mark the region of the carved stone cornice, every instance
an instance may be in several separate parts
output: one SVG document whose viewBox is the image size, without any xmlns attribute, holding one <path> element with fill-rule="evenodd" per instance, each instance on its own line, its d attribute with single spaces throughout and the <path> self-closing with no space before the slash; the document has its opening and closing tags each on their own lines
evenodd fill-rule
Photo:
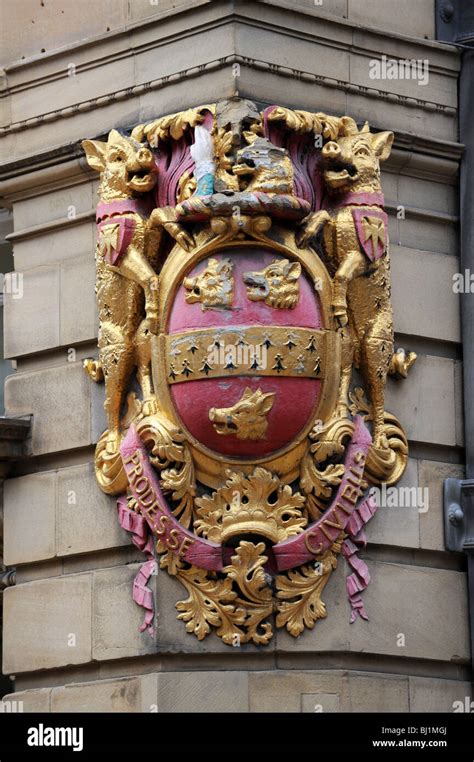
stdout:
<svg viewBox="0 0 474 762">
<path fill-rule="evenodd" d="M 429 112 L 440 113 L 450 116 L 456 117 L 456 108 L 424 99 L 407 96 L 384 90 L 357 84 L 306 71 L 236 54 L 232 54 L 222 58 L 187 68 L 178 72 L 127 88 L 117 90 L 102 96 L 82 101 L 64 108 L 51 111 L 28 119 L 15 122 L 0 128 L 0 136 L 27 130 L 42 124 L 72 117 L 81 112 L 92 111 L 128 98 L 138 96 L 144 93 L 176 84 L 184 80 L 188 80 L 207 72 L 216 71 L 238 64 L 254 70 L 267 72 L 294 80 L 298 80 L 328 88 L 383 101 L 409 108 L 421 108 Z"/>
</svg>

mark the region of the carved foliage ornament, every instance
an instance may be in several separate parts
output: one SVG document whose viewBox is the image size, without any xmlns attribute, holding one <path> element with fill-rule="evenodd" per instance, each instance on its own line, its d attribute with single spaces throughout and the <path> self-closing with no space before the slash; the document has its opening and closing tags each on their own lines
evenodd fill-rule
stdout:
<svg viewBox="0 0 474 762">
<path fill-rule="evenodd" d="M 148 581 L 157 564 L 182 583 L 187 596 L 175 606 L 188 632 L 201 639 L 214 632 L 228 644 L 267 644 L 280 626 L 296 638 L 327 614 L 321 595 L 342 552 L 350 567 L 347 585 L 352 618 L 367 616 L 361 594 L 367 584 L 368 570 L 356 552 L 365 544 L 364 526 L 377 509 L 369 485 L 394 484 L 404 472 L 408 455 L 406 436 L 396 418 L 385 410 L 384 393 L 388 373 L 405 376 L 416 355 L 394 352 L 387 225 L 379 166 L 391 154 L 392 132 L 371 133 L 367 124 L 360 128 L 352 119 L 270 106 L 260 115 L 253 105 L 236 101 L 186 110 L 134 128 L 130 135 L 112 129 L 106 141 L 84 140 L 83 145 L 90 166 L 100 174 L 97 214 L 97 297 L 100 322 L 98 359 L 85 360 L 85 367 L 93 381 L 104 381 L 107 427 L 96 445 L 95 470 L 102 491 L 118 497 L 119 520 L 148 557 L 134 584 L 134 599 L 147 610 L 143 627 L 153 634 L 154 604 Z M 358 366 L 364 387 L 353 387 L 353 364 Z"/>
</svg>

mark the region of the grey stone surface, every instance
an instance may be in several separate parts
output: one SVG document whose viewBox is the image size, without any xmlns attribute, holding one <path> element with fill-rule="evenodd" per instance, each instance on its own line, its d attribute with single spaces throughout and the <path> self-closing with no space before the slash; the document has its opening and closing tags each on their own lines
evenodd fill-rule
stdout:
<svg viewBox="0 0 474 762">
<path fill-rule="evenodd" d="M 246 672 L 236 671 L 197 671 L 195 672 L 161 672 L 158 677 L 158 712 L 203 712 L 210 713 L 233 712 L 248 712 L 248 676 Z"/>
<path fill-rule="evenodd" d="M 450 713 L 454 711 L 463 711 L 458 702 L 465 706 L 464 712 L 467 704 L 469 708 L 472 694 L 472 689 L 469 682 L 432 678 L 410 676 L 409 680 L 410 712 L 443 712 Z"/>
<path fill-rule="evenodd" d="M 92 574 L 83 574 L 26 583 L 4 590 L 3 669 L 6 674 L 11 675 L 36 670 L 57 668 L 69 665 L 88 663 L 91 659 L 91 605 Z"/>
<path fill-rule="evenodd" d="M 98 487 L 92 462 L 83 465 L 38 473 L 7 480 L 5 484 L 4 511 L 4 560 L 7 565 L 28 564 L 49 559 L 87 553 L 130 545 L 131 539 L 118 523 L 116 498 L 104 494 Z M 47 569 L 42 564 L 39 575 L 50 576 Z M 55 566 L 52 570 L 52 576 L 58 573 Z"/>
<path fill-rule="evenodd" d="M 463 374 L 463 366 L 462 361 L 456 360 L 454 367 L 454 377 L 455 399 L 455 416 L 456 438 L 456 442 L 459 447 L 463 447 L 465 442 L 464 429 L 464 409 Z"/>
<path fill-rule="evenodd" d="M 86 220 L 76 224 L 67 223 L 53 230 L 39 231 L 36 235 L 14 243 L 15 269 L 20 271 L 47 265 L 52 265 L 64 260 L 75 260 L 82 257 L 93 257 L 96 234 L 95 222 Z"/>
<path fill-rule="evenodd" d="M 82 341 L 92 340 L 97 337 L 98 329 L 98 320 L 95 295 L 95 266 L 93 250 L 86 258 L 78 259 L 73 262 L 67 261 L 62 263 L 61 268 L 60 293 L 60 344 L 64 346 L 70 346 Z"/>
<path fill-rule="evenodd" d="M 115 659 L 142 655 L 156 652 L 155 642 L 151 635 L 139 631 L 144 615 L 144 610 L 135 603 L 132 598 L 133 582 L 141 564 L 132 565 L 100 570 L 94 573 L 93 596 L 93 648 L 92 655 L 95 660 Z M 152 576 L 149 585 L 155 591 L 157 576 Z"/>
<path fill-rule="evenodd" d="M 95 571 L 99 568 L 106 569 L 137 563 L 143 563 L 144 557 L 141 551 L 132 544 L 125 547 L 118 547 L 110 549 L 103 549 L 98 556 L 97 553 L 83 553 L 78 555 L 66 556 L 62 556 L 60 560 L 63 574 L 72 574 L 91 571 Z"/>
<path fill-rule="evenodd" d="M 367 536 L 370 543 L 395 546 L 416 548 L 420 545 L 419 515 L 417 503 L 411 503 L 412 497 L 418 497 L 418 491 L 415 494 L 414 489 L 418 490 L 418 472 L 417 461 L 410 458 L 405 473 L 400 481 L 392 487 L 381 487 L 375 493 L 379 507 L 376 513 L 367 526 Z"/>
<path fill-rule="evenodd" d="M 335 16 L 339 16 L 343 18 L 347 18 L 348 0 L 325 0 L 321 2 L 313 0 L 293 0 L 293 3 L 284 0 L 281 4 L 289 6 L 287 5 L 301 6 L 302 9 L 308 10 L 320 15 L 330 14 Z"/>
<path fill-rule="evenodd" d="M 369 96 L 363 92 L 347 93 L 345 113 L 349 114 L 358 122 L 362 123 L 366 120 L 373 126 L 386 127 L 396 133 L 413 133 L 419 135 L 430 135 L 431 138 L 456 142 L 458 138 L 456 116 L 450 111 L 440 111 L 435 120 L 432 112 L 421 104 L 417 105 L 413 104 L 408 110 L 402 101 L 392 97 L 388 100 Z M 403 235 L 391 236 L 392 243 L 400 241 L 402 245 L 454 254 L 456 250 L 442 248 L 446 241 L 454 243 L 453 230 L 449 235 L 445 231 L 440 240 L 436 240 L 436 229 L 441 230 L 441 223 L 434 223 L 430 231 L 416 230 L 416 222 L 414 219 L 412 225 L 403 229 Z M 358 43 L 362 44 L 366 36 L 362 29 L 359 34 L 354 33 L 354 38 L 358 37 Z M 388 38 L 384 38 L 384 47 L 378 54 L 387 53 Z M 406 57 L 406 51 L 393 53 L 398 57 Z M 411 51 L 416 55 L 425 54 L 424 50 Z M 334 113 L 333 109 L 329 108 L 326 113 Z M 431 59 L 431 49 L 429 55 Z"/>
<path fill-rule="evenodd" d="M 45 192 L 38 192 L 33 196 L 22 200 L 18 200 L 15 204 L 15 233 L 37 226 L 43 225 L 48 222 L 63 220 L 67 226 L 66 220 L 72 216 L 90 212 L 95 206 L 97 199 L 93 182 L 84 179 L 80 184 L 74 184 Z"/>
<path fill-rule="evenodd" d="M 24 0 L 22 13 L 19 17 L 18 7 L 14 0 L 6 0 L 8 11 L 2 42 L 2 65 L 22 58 L 41 54 L 43 48 L 48 52 L 64 45 L 70 45 L 86 37 L 103 34 L 110 29 L 113 31 L 128 23 L 150 20 L 155 16 L 193 4 L 185 0 L 160 0 L 152 5 L 149 0 L 136 0 L 128 4 L 122 0 L 106 0 L 99 9 L 92 0 L 87 0 L 77 9 L 62 5 L 55 0 L 50 7 L 40 7 L 32 0 Z M 415 4 L 403 0 L 399 13 L 393 14 L 388 0 L 369 0 L 326 0 L 318 6 L 314 0 L 296 0 L 292 3 L 287 0 L 282 0 L 281 5 L 297 7 L 311 11 L 317 16 L 331 15 L 343 18 L 347 18 L 354 23 L 421 38 L 434 36 L 434 17 L 433 0 L 420 0 Z M 33 26 L 22 23 L 25 17 L 35 22 Z M 58 19 L 58 8 L 65 12 Z"/>
<path fill-rule="evenodd" d="M 399 381 L 389 379 L 386 390 L 386 401 L 385 408 L 396 416 L 400 420 L 409 439 L 414 441 L 452 446 L 456 445 L 455 413 L 454 362 L 448 358 L 420 355 L 411 369 L 407 380 Z"/>
<path fill-rule="evenodd" d="M 60 47 L 74 45 L 85 39 L 116 31 L 127 24 L 150 20 L 174 9 L 180 10 L 180 6 L 199 5 L 191 0 L 148 0 L 135 0 L 131 3 L 124 0 L 105 0 L 99 8 L 95 0 L 85 0 L 77 7 L 55 0 L 42 7 L 33 0 L 22 0 L 21 11 L 15 0 L 5 0 L 6 22 L 2 26 L 2 65 L 8 64 L 14 61 L 40 55 L 43 48 L 48 53 Z M 24 23 L 25 18 L 35 25 Z M 200 0 L 202 4 L 212 0 Z"/>
<path fill-rule="evenodd" d="M 126 22 L 126 3 L 121 0 L 106 0 L 100 7 L 89 3 L 78 5 L 61 3 L 55 0 L 49 5 L 41 6 L 33 0 L 26 0 L 20 5 L 13 0 L 6 0 L 4 25 L 2 23 L 2 64 L 10 63 L 25 56 L 40 55 L 42 48 L 47 48 L 48 52 L 64 45 L 70 44 L 90 35 L 104 33 L 108 25 L 116 27 Z"/>
<path fill-rule="evenodd" d="M 37 352 L 59 346 L 59 314 L 60 282 L 58 266 L 39 267 L 29 270 L 22 271 L 15 260 L 15 267 L 17 274 L 12 282 L 15 292 L 5 294 L 4 345 L 5 357 L 12 358 L 33 352 Z M 21 299 L 16 291 L 16 283 L 23 286 Z"/>
<path fill-rule="evenodd" d="M 340 712 L 400 712 L 409 711 L 408 677 L 387 674 L 367 673 L 356 671 L 319 670 L 309 669 L 305 671 L 296 668 L 289 670 L 282 669 L 271 672 L 249 672 L 248 678 L 249 682 L 250 712 L 307 712 L 311 713 Z"/>
<path fill-rule="evenodd" d="M 400 657 L 468 663 L 469 655 L 469 637 L 468 633 L 466 577 L 464 573 L 371 560 L 369 554 L 364 554 L 371 576 L 369 587 L 362 595 L 370 621 L 358 620 L 350 625 L 350 608 L 345 595 L 344 575 L 349 572 L 340 561 L 321 597 L 327 604 L 327 618 L 318 621 L 313 630 L 307 632 L 297 640 L 282 630 L 277 631 L 277 650 L 302 653 L 307 652 L 344 651 L 391 655 Z M 451 627 L 456 620 L 456 628 Z"/>
<path fill-rule="evenodd" d="M 86 375 L 80 362 L 68 363 L 66 354 L 63 365 L 38 371 L 21 373 L 9 376 L 5 384 L 5 407 L 8 415 L 17 416 L 33 414 L 31 445 L 31 454 L 35 456 L 55 452 L 60 452 L 74 448 L 87 446 L 91 443 L 90 428 L 91 413 L 90 408 L 90 380 Z"/>
<path fill-rule="evenodd" d="M 382 63 L 382 55 L 398 63 L 398 59 L 390 55 L 390 51 L 378 55 L 369 50 L 364 57 L 359 51 L 351 55 L 350 79 L 351 83 L 385 92 L 389 89 L 392 92 L 402 96 L 424 99 L 457 108 L 457 96 L 456 89 L 448 87 L 447 79 L 445 71 L 439 72 L 430 68 L 429 54 L 416 65 L 416 69 L 411 68 L 411 76 L 407 77 L 388 78 Z"/>
<path fill-rule="evenodd" d="M 305 713 L 338 713 L 340 710 L 340 700 L 339 695 L 332 693 L 313 693 L 309 694 L 301 694 L 301 711 Z"/>
<path fill-rule="evenodd" d="M 94 467 L 92 463 L 75 467 L 60 469 L 57 474 L 57 555 L 66 556 L 129 545 L 131 541 L 127 532 L 120 528 L 117 515 L 116 498 L 105 495 L 98 487 L 95 477 Z"/>
<path fill-rule="evenodd" d="M 91 408 L 91 441 L 95 444 L 103 433 L 108 427 L 104 408 L 105 392 L 105 388 L 103 383 L 96 383 L 90 382 Z M 92 353 L 90 353 L 91 356 L 98 357 L 98 350 L 96 350 Z"/>
<path fill-rule="evenodd" d="M 347 712 L 461 712 L 460 704 L 468 706 L 471 699 L 471 685 L 467 682 L 438 678 L 355 671 L 319 670 L 232 671 L 226 670 L 184 671 L 156 672 L 134 676 L 81 682 L 77 683 L 69 682 L 62 686 L 21 691 L 4 696 L 3 701 L 19 706 L 25 712 L 142 712 L 155 714 L 171 712 L 201 712 L 205 713 L 236 712 L 332 713 Z"/>
<path fill-rule="evenodd" d="M 6 565 L 11 566 L 53 558 L 55 554 L 55 508 L 56 498 L 55 471 L 48 471 L 7 480 L 4 485 L 4 500 L 3 509 L 4 535 L 3 558 Z"/>
<path fill-rule="evenodd" d="M 345 81 L 350 81 L 349 50 L 342 46 L 331 50 L 320 37 L 312 40 L 305 35 L 301 35 L 297 47 L 287 43 L 286 50 L 286 64 L 295 69 Z M 272 63 L 283 64 L 281 53 L 275 45 L 276 39 L 274 30 L 265 26 L 250 26 L 239 23 L 236 27 L 236 34 L 235 43 L 237 51 L 242 55 Z M 316 19 L 301 20 L 296 16 L 291 20 L 297 30 L 315 31 L 320 22 Z M 343 41 L 349 43 L 351 38 L 350 30 L 343 27 L 332 27 L 331 31 L 339 42 Z M 286 34 L 283 40 L 279 34 L 281 42 L 286 41 Z M 287 16 L 280 15 L 282 21 Z"/>
<path fill-rule="evenodd" d="M 66 685 L 61 687 L 53 688 L 51 695 L 51 712 L 58 712 L 152 712 L 157 705 L 157 674 L 151 674 L 113 680 L 104 680 Z"/>
<path fill-rule="evenodd" d="M 414 208 L 435 211 L 454 215 L 458 214 L 458 198 L 455 186 L 450 185 L 433 180 L 401 174 L 398 178 L 398 189 L 397 198 L 398 204 L 402 205 L 406 208 Z M 393 200 L 393 197 L 386 194 L 386 200 Z M 383 175 L 382 182 L 384 185 L 387 175 Z"/>
<path fill-rule="evenodd" d="M 401 246 L 391 246 L 392 288 L 392 301 L 394 313 L 394 327 L 396 332 L 410 335 L 455 342 L 460 342 L 460 302 L 459 295 L 454 293 L 452 275 L 459 271 L 459 259 L 453 256 L 439 255 L 424 251 L 407 249 Z M 423 294 L 423 301 L 420 303 L 420 294 Z"/>
<path fill-rule="evenodd" d="M 3 703 L 10 703 L 15 710 L 27 713 L 46 713 L 51 711 L 51 688 L 42 688 L 16 692 L 5 695 L 2 700 Z"/>
<path fill-rule="evenodd" d="M 456 226 L 448 221 L 431 217 L 427 217 L 421 220 L 407 209 L 405 219 L 394 219 L 390 232 L 392 251 L 394 246 L 400 246 L 412 249 L 447 254 L 454 256 L 458 254 L 458 242 Z M 452 280 L 446 284 L 447 289 L 451 288 Z"/>
<path fill-rule="evenodd" d="M 33 89 L 28 97 L 26 93 L 20 93 L 12 100 L 12 118 L 14 122 L 32 118 L 44 112 L 45 104 L 51 104 L 55 97 L 57 109 L 70 106 L 74 100 L 78 103 L 93 97 L 100 97 L 101 94 L 115 90 L 120 82 L 120 88 L 132 87 L 134 83 L 134 62 L 132 57 L 128 56 L 112 61 L 104 61 L 100 70 L 100 78 L 86 77 L 76 71 L 80 63 L 72 50 L 69 57 L 76 60 L 69 61 L 77 68 L 72 70 L 76 73 L 71 76 L 69 66 L 58 72 L 57 78 L 53 81 L 43 82 L 41 87 Z"/>
<path fill-rule="evenodd" d="M 432 39 L 435 35 L 435 13 L 434 0 L 420 0 L 414 3 L 409 0 L 401 0 L 397 6 L 397 12 L 393 13 L 393 4 L 388 0 L 348 0 L 348 12 L 350 20 L 364 26 L 372 26 L 413 37 L 422 38 L 427 37 Z"/>
<path fill-rule="evenodd" d="M 343 711 L 358 712 L 370 712 L 374 713 L 385 712 L 409 712 L 408 677 L 402 676 L 367 674 L 363 675 L 356 672 L 349 672 L 347 676 L 348 686 L 348 700 Z"/>
<path fill-rule="evenodd" d="M 330 670 L 320 671 L 301 671 L 296 669 L 287 671 L 279 670 L 268 672 L 261 671 L 249 673 L 249 707 L 251 712 L 300 712 L 302 708 L 302 696 L 306 694 L 333 695 L 339 696 L 341 703 L 343 702 L 346 690 L 343 672 Z"/>
<path fill-rule="evenodd" d="M 24 565 L 18 564 L 16 571 L 16 585 L 39 580 L 48 579 L 55 577 L 60 577 L 63 573 L 63 564 L 61 559 L 56 558 L 38 563 Z"/>
<path fill-rule="evenodd" d="M 169 12 L 175 9 L 180 10 L 180 6 L 184 6 L 189 7 L 189 0 L 159 0 L 159 3 L 153 5 L 147 0 L 135 0 L 134 2 L 128 4 L 128 14 L 130 22 L 136 22 L 140 20 L 146 19 L 148 20 L 155 16 L 165 12 Z"/>
</svg>

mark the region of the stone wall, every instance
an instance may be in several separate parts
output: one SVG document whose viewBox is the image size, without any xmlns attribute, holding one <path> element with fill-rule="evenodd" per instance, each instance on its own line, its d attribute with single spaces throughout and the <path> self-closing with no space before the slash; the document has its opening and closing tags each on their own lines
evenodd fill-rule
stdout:
<svg viewBox="0 0 474 762">
<path fill-rule="evenodd" d="M 325 0 L 321 8 L 309 0 L 294 2 L 151 2 L 99 0 L 38 3 L 3 2 L 6 59 L 1 107 L 0 173 L 3 203 L 13 206 L 15 267 L 24 277 L 24 299 L 5 298 L 5 355 L 17 361 L 17 371 L 6 381 L 5 402 L 8 416 L 34 414 L 28 457 L 4 485 L 4 563 L 17 567 L 17 585 L 4 592 L 4 673 L 15 676 L 15 695 L 28 711 L 185 711 L 316 711 L 452 711 L 453 701 L 469 696 L 469 648 L 466 579 L 462 558 L 443 550 L 442 479 L 463 474 L 459 303 L 452 289 L 452 276 L 458 269 L 457 217 L 458 169 L 461 147 L 457 142 L 457 51 L 434 42 L 434 0 L 400 1 L 394 15 L 392 0 Z M 373 128 L 395 130 L 395 147 L 382 175 L 390 222 L 396 342 L 420 355 L 406 382 L 389 381 L 387 408 L 400 418 L 410 438 L 411 458 L 401 485 L 429 488 L 429 511 L 382 507 L 370 526 L 366 557 L 374 579 L 364 597 L 371 621 L 350 625 L 342 559 L 324 594 L 329 616 L 297 640 L 280 631 L 270 646 L 230 648 L 212 635 L 200 642 L 186 633 L 173 608 L 183 591 L 164 571 L 153 578 L 159 612 L 157 642 L 137 631 L 143 615 L 131 599 L 131 585 L 141 557 L 117 524 L 115 502 L 96 488 L 92 464 L 94 445 L 104 428 L 102 388 L 88 381 L 80 360 L 95 353 L 97 322 L 94 298 L 95 182 L 77 142 L 184 108 L 238 94 L 264 104 L 274 103 L 368 120 Z M 369 60 L 382 56 L 429 60 L 429 83 L 369 79 Z"/>
</svg>

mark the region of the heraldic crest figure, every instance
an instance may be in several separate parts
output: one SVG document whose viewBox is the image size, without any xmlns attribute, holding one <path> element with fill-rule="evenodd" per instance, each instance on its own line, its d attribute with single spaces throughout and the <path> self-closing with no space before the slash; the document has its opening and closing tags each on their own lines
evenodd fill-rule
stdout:
<svg viewBox="0 0 474 762">
<path fill-rule="evenodd" d="M 367 617 L 361 594 L 370 580 L 369 569 L 357 553 L 365 544 L 365 525 L 378 508 L 370 487 L 395 483 L 403 474 L 408 458 L 407 440 L 399 421 L 384 408 L 387 374 L 405 377 L 417 355 L 394 350 L 387 223 L 379 167 L 390 155 L 393 132 L 373 133 L 350 118 L 270 106 L 260 113 L 255 104 L 238 98 L 195 108 L 138 125 L 129 133 L 112 129 L 106 140 L 83 140 L 88 165 L 100 175 L 97 212 L 96 286 L 99 320 L 98 356 L 83 363 L 92 380 L 104 383 L 107 427 L 96 445 L 95 470 L 101 490 L 118 498 L 118 518 L 147 557 L 134 583 L 133 597 L 146 610 L 142 629 L 154 634 L 155 604 L 148 580 L 159 566 L 182 583 L 187 596 L 175 606 L 188 632 L 203 640 L 212 630 L 227 644 L 269 644 L 276 626 L 297 637 L 327 614 L 321 596 L 341 552 L 350 567 L 346 582 L 351 620 Z"/>
</svg>

